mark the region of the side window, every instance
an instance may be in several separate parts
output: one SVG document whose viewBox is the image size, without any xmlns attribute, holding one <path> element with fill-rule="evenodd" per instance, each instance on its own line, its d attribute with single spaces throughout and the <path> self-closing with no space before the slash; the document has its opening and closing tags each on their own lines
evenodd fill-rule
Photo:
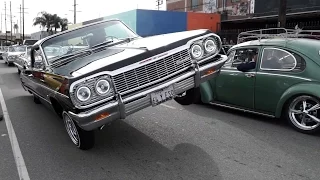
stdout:
<svg viewBox="0 0 320 180">
<path fill-rule="evenodd" d="M 235 50 L 229 53 L 227 62 L 225 63 L 224 67 L 229 68 L 235 68 L 239 65 L 243 63 L 248 62 L 256 61 L 258 56 L 258 49 L 256 48 L 243 48 L 241 49 Z"/>
<path fill-rule="evenodd" d="M 302 57 L 297 54 L 290 52 L 289 51 L 277 48 L 265 48 L 263 52 L 262 61 L 261 59 L 260 69 L 263 70 L 285 71 L 300 71 L 304 69 L 305 67 L 305 62 Z"/>
</svg>

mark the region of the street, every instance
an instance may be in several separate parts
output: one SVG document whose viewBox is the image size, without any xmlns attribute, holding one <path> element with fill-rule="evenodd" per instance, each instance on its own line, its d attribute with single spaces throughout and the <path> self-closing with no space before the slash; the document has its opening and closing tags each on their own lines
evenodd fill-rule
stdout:
<svg viewBox="0 0 320 180">
<path fill-rule="evenodd" d="M 277 179 L 300 180 L 308 179 L 319 180 L 320 176 L 319 172 L 320 150 L 319 135 L 306 135 L 295 131 L 284 122 L 278 120 L 207 105 L 200 105 L 182 106 L 173 101 L 168 102 L 155 108 L 151 107 L 130 116 L 125 120 L 119 120 L 101 130 L 96 132 L 96 146 L 90 151 L 81 151 L 75 147 L 68 136 L 63 123 L 54 113 L 44 106 L 35 104 L 30 94 L 22 89 L 16 67 L 9 67 L 0 59 L 0 86 L 10 118 L 25 164 L 30 180 L 53 180 L 74 179 L 78 180 L 127 179 L 175 179 L 235 180 L 268 179 L 273 180 Z M 0 180 L 6 180 L 19 179 L 17 167 L 5 120 L 1 120 L 0 125 Z"/>
</svg>

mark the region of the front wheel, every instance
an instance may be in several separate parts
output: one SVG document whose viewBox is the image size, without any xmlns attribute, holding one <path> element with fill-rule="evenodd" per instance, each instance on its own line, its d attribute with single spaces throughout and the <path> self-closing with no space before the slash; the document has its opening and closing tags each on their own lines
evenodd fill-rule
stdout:
<svg viewBox="0 0 320 180">
<path fill-rule="evenodd" d="M 201 99 L 200 88 L 198 87 L 199 88 L 195 88 L 188 90 L 187 91 L 180 94 L 175 98 L 174 99 L 176 102 L 182 105 L 189 105 L 195 103 L 201 103 Z"/>
<path fill-rule="evenodd" d="M 95 139 L 94 135 L 94 131 L 86 131 L 80 128 L 70 116 L 65 112 L 63 112 L 63 119 L 65 126 L 66 129 L 69 136 L 72 141 L 78 148 L 82 150 L 86 150 L 90 149 L 94 147 Z"/>
<path fill-rule="evenodd" d="M 289 102 L 286 111 L 287 120 L 291 125 L 294 128 L 298 131 L 303 133 L 310 134 L 318 133 L 320 130 L 320 102 L 317 98 L 310 96 L 306 95 L 303 95 L 296 97 Z"/>
</svg>

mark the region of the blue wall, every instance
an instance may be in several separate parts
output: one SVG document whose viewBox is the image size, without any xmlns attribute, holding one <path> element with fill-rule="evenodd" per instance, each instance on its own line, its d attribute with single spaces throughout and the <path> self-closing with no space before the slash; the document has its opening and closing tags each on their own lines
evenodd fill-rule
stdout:
<svg viewBox="0 0 320 180">
<path fill-rule="evenodd" d="M 136 30 L 137 34 L 143 37 L 148 36 L 163 34 L 175 32 L 185 31 L 187 28 L 187 13 L 185 12 L 162 11 L 150 10 L 142 10 L 138 9 L 137 11 L 136 9 Z"/>
</svg>

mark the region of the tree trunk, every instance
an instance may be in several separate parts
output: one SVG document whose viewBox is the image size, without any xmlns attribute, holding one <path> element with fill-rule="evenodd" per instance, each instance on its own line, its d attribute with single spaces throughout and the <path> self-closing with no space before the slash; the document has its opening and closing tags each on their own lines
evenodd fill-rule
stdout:
<svg viewBox="0 0 320 180">
<path fill-rule="evenodd" d="M 278 17 L 278 27 L 285 28 L 286 26 L 286 16 L 287 4 L 287 0 L 280 0 L 279 12 Z"/>
</svg>

